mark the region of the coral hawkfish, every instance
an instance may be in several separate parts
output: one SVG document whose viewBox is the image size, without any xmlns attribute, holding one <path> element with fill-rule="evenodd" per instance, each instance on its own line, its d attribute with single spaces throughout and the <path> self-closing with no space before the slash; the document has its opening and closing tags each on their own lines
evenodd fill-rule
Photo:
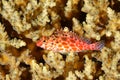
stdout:
<svg viewBox="0 0 120 80">
<path fill-rule="evenodd" d="M 41 37 L 40 41 L 39 39 L 38 42 L 36 44 L 37 46 L 47 50 L 50 50 L 54 52 L 66 53 L 71 52 L 79 52 L 87 50 L 101 50 L 104 46 L 104 42 L 102 41 L 93 43 L 92 44 L 90 40 L 82 37 L 80 37 L 76 34 L 74 32 L 70 31 L 59 30 L 58 32 L 58 30 L 50 36 L 49 37 L 45 36 Z"/>
</svg>

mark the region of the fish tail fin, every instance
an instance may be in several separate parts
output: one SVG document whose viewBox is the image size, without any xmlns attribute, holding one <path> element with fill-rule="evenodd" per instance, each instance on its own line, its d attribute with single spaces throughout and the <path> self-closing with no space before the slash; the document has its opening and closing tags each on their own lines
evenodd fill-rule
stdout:
<svg viewBox="0 0 120 80">
<path fill-rule="evenodd" d="M 104 46 L 104 41 L 102 41 L 94 43 L 95 45 L 95 50 L 101 50 Z"/>
<path fill-rule="evenodd" d="M 92 44 L 90 44 L 90 49 L 93 50 L 101 50 L 104 46 L 104 41 L 99 41 L 101 42 L 96 42 Z"/>
</svg>

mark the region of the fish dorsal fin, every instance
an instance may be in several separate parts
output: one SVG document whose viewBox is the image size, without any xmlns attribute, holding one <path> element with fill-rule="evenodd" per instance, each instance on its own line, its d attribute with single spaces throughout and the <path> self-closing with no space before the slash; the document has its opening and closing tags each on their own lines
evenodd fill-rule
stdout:
<svg viewBox="0 0 120 80">
<path fill-rule="evenodd" d="M 88 38 L 80 37 L 80 39 L 84 42 L 88 44 L 91 44 L 91 42 Z"/>
</svg>

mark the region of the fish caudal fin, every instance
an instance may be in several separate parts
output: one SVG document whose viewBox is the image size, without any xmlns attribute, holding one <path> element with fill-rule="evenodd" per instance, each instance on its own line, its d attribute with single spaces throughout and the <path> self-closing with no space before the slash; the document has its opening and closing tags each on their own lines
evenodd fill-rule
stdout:
<svg viewBox="0 0 120 80">
<path fill-rule="evenodd" d="M 104 41 L 99 41 L 101 42 L 96 42 L 92 44 L 90 44 L 90 46 L 91 48 L 89 49 L 94 50 L 101 50 L 104 46 Z"/>
<path fill-rule="evenodd" d="M 95 44 L 96 46 L 95 45 L 95 50 L 101 50 L 104 46 L 104 41 L 99 41 L 101 42 L 96 42 Z"/>
</svg>

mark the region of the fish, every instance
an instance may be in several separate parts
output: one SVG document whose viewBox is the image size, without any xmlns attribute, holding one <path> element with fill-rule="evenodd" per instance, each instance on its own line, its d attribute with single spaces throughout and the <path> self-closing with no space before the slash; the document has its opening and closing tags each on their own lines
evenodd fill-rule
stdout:
<svg viewBox="0 0 120 80">
<path fill-rule="evenodd" d="M 76 52 L 74 53 L 85 51 L 92 50 L 96 50 L 100 51 L 104 46 L 104 41 L 102 41 L 91 43 L 91 40 L 88 39 L 83 37 L 78 36 L 76 33 L 71 31 L 58 30 L 56 31 L 51 35 L 49 36 L 42 36 L 36 43 L 37 47 L 44 48 L 42 49 L 49 50 L 55 52 L 63 53 Z"/>
</svg>

